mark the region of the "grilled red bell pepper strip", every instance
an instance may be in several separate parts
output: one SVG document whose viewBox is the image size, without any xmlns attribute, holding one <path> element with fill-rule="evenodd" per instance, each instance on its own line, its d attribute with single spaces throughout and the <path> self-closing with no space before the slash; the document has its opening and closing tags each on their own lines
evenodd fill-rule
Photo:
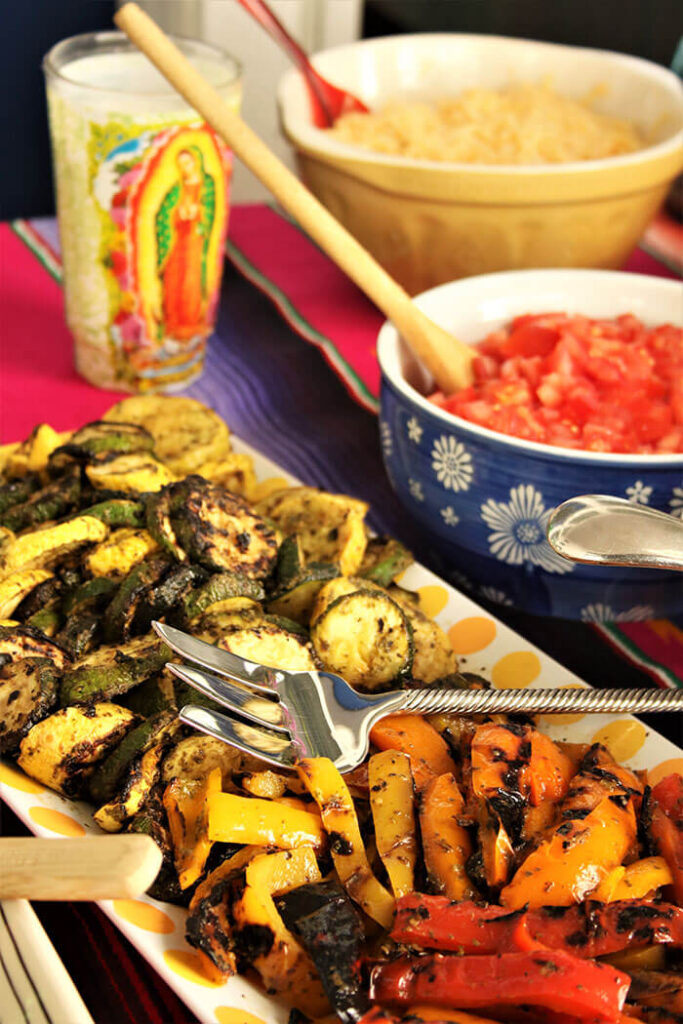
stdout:
<svg viewBox="0 0 683 1024">
<path fill-rule="evenodd" d="M 629 977 L 607 965 L 583 960 L 565 952 L 547 950 L 533 953 L 510 953 L 501 955 L 461 956 L 437 954 L 411 958 L 402 958 L 374 966 L 371 971 L 370 998 L 380 1004 L 403 1005 L 421 1003 L 466 1009 L 507 1006 L 531 1006 L 566 1014 L 593 1022 L 616 1022 L 623 1007 L 630 982 Z"/>
<path fill-rule="evenodd" d="M 653 944 L 667 944 L 683 947 L 683 909 L 670 904 L 654 904 L 645 900 L 619 901 L 609 904 L 591 901 L 569 907 L 551 907 L 511 912 L 500 906 L 480 906 L 470 901 L 452 902 L 443 896 L 412 893 L 398 900 L 391 936 L 395 941 L 438 950 L 471 954 L 501 953 L 532 948 L 537 944 L 571 953 L 582 958 L 601 956 L 624 949 Z"/>
<path fill-rule="evenodd" d="M 683 775 L 674 773 L 662 779 L 653 789 L 650 796 L 649 831 L 655 846 L 665 859 L 672 874 L 674 891 L 677 901 L 683 905 Z"/>
</svg>

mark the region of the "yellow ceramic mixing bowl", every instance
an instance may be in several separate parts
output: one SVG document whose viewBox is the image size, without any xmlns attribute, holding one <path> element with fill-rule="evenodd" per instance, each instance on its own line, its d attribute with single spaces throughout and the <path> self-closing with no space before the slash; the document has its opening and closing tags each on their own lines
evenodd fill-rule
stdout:
<svg viewBox="0 0 683 1024">
<path fill-rule="evenodd" d="M 302 80 L 294 70 L 284 77 L 278 93 L 283 130 L 294 148 L 303 181 L 411 294 L 462 276 L 512 269 L 551 267 L 619 268 L 656 212 L 683 163 L 683 95 L 680 82 L 670 71 L 646 61 L 610 52 L 497 37 L 425 34 L 368 40 L 319 54 L 313 60 L 325 77 L 361 96 L 373 109 L 391 100 L 451 98 L 467 87 L 498 88 L 514 82 L 545 82 L 563 95 L 579 98 L 598 93 L 595 110 L 631 120 L 647 139 L 647 148 L 630 154 L 598 160 L 546 165 L 501 166 L 435 162 L 371 152 L 343 143 L 311 124 L 308 100 Z"/>
</svg>

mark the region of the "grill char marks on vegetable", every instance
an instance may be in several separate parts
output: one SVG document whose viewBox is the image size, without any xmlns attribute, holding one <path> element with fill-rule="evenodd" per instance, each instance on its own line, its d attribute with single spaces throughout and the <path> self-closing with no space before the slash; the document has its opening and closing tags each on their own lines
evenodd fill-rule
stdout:
<svg viewBox="0 0 683 1024">
<path fill-rule="evenodd" d="M 172 487 L 172 526 L 181 546 L 191 557 L 207 568 L 216 571 L 236 571 L 252 579 L 264 579 L 272 572 L 277 556 L 277 542 L 274 532 L 251 508 L 244 499 L 231 494 L 218 485 L 212 485 L 199 476 L 191 476 Z"/>
<path fill-rule="evenodd" d="M 325 881 L 300 887 L 276 899 L 276 905 L 288 929 L 296 935 L 315 964 L 322 981 L 325 992 L 335 1012 L 343 1024 L 353 1024 L 368 1008 L 369 1002 L 362 988 L 359 964 L 364 935 L 358 914 L 339 884 L 333 881 Z"/>
<path fill-rule="evenodd" d="M 563 950 L 583 958 L 605 956 L 622 950 L 659 944 L 683 948 L 683 910 L 670 904 L 654 904 L 645 900 L 605 903 L 590 901 L 567 907 L 543 907 L 533 910 L 510 911 L 498 906 L 480 906 L 471 902 L 455 903 L 442 896 L 412 893 L 397 900 L 397 911 L 391 935 L 396 942 L 448 951 L 470 953 L 500 953 L 519 949 L 521 942 L 539 942 L 553 949 Z"/>
<path fill-rule="evenodd" d="M 8 664 L 0 669 L 0 754 L 15 753 L 20 741 L 33 725 L 47 715 L 57 700 L 58 674 L 50 660 L 39 658 L 25 658 Z"/>
</svg>

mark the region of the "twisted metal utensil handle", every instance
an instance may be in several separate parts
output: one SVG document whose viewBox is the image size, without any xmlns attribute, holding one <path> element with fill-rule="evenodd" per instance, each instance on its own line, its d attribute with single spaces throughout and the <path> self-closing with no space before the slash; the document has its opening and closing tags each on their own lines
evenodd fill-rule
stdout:
<svg viewBox="0 0 683 1024">
<path fill-rule="evenodd" d="M 399 710 L 420 713 L 451 712 L 466 714 L 509 713 L 594 713 L 605 712 L 626 713 L 671 711 L 683 711 L 683 690 L 657 690 L 623 689 L 601 690 L 589 689 L 559 689 L 476 690 L 422 690 L 406 691 L 404 704 Z"/>
</svg>

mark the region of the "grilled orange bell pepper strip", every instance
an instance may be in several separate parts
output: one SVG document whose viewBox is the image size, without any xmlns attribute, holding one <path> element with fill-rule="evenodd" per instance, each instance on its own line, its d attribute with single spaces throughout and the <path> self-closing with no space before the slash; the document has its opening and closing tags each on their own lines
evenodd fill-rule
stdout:
<svg viewBox="0 0 683 1024">
<path fill-rule="evenodd" d="M 677 901 L 683 905 L 683 776 L 674 772 L 660 781 L 651 792 L 649 831 L 654 844 L 666 861 L 672 876 L 674 891 Z"/>
<path fill-rule="evenodd" d="M 583 819 L 569 820 L 558 826 L 526 859 L 500 895 L 501 904 L 511 909 L 534 908 L 545 906 L 566 906 L 583 901 L 623 859 L 636 841 L 636 819 L 633 807 L 629 801 L 624 808 L 607 796 Z"/>
<path fill-rule="evenodd" d="M 451 900 L 461 900 L 470 898 L 474 891 L 466 871 L 466 863 L 473 850 L 467 830 L 459 823 L 464 811 L 464 801 L 453 775 L 449 773 L 438 776 L 429 783 L 423 792 L 419 816 L 425 865 L 432 883 Z"/>
<path fill-rule="evenodd" d="M 669 904 L 654 904 L 648 901 L 629 901 L 606 904 L 592 901 L 566 908 L 547 907 L 534 910 L 511 912 L 497 905 L 481 906 L 470 901 L 456 903 L 443 896 L 412 893 L 398 900 L 391 936 L 396 942 L 442 951 L 469 954 L 502 953 L 519 949 L 522 942 L 528 948 L 541 943 L 549 948 L 563 950 L 584 958 L 603 956 L 627 949 L 656 945 L 683 946 L 683 909 Z"/>
<path fill-rule="evenodd" d="M 174 853 L 174 859 L 181 889 L 186 889 L 196 881 L 202 873 L 214 840 L 209 836 L 207 802 L 212 793 L 220 793 L 222 785 L 221 768 L 214 768 L 208 775 L 200 779 L 189 779 L 175 778 L 167 786 L 163 796 L 163 803 L 167 814 Z"/>
<path fill-rule="evenodd" d="M 423 716 L 410 714 L 387 715 L 374 726 L 370 734 L 371 743 L 381 750 L 392 749 L 402 751 L 410 756 L 413 777 L 417 790 L 421 792 L 433 777 L 447 773 L 456 773 L 456 766 L 449 752 L 446 742 L 436 729 L 428 723 Z"/>
<path fill-rule="evenodd" d="M 621 900 L 652 898 L 658 889 L 671 884 L 673 879 L 666 861 L 663 857 L 656 856 L 641 859 L 632 863 L 625 867 L 621 866 L 614 869 L 591 895 L 591 899 L 609 902 Z"/>
<path fill-rule="evenodd" d="M 497 956 L 459 956 L 436 954 L 413 958 L 401 958 L 377 965 L 371 971 L 370 998 L 382 1004 L 404 1006 L 419 1003 L 448 1006 L 463 1010 L 509 1006 L 527 1006 L 568 1014 L 581 1020 L 616 1022 L 623 1007 L 630 982 L 628 976 L 606 965 L 597 964 L 557 950 L 547 950 L 540 953 L 510 953 Z"/>
</svg>

